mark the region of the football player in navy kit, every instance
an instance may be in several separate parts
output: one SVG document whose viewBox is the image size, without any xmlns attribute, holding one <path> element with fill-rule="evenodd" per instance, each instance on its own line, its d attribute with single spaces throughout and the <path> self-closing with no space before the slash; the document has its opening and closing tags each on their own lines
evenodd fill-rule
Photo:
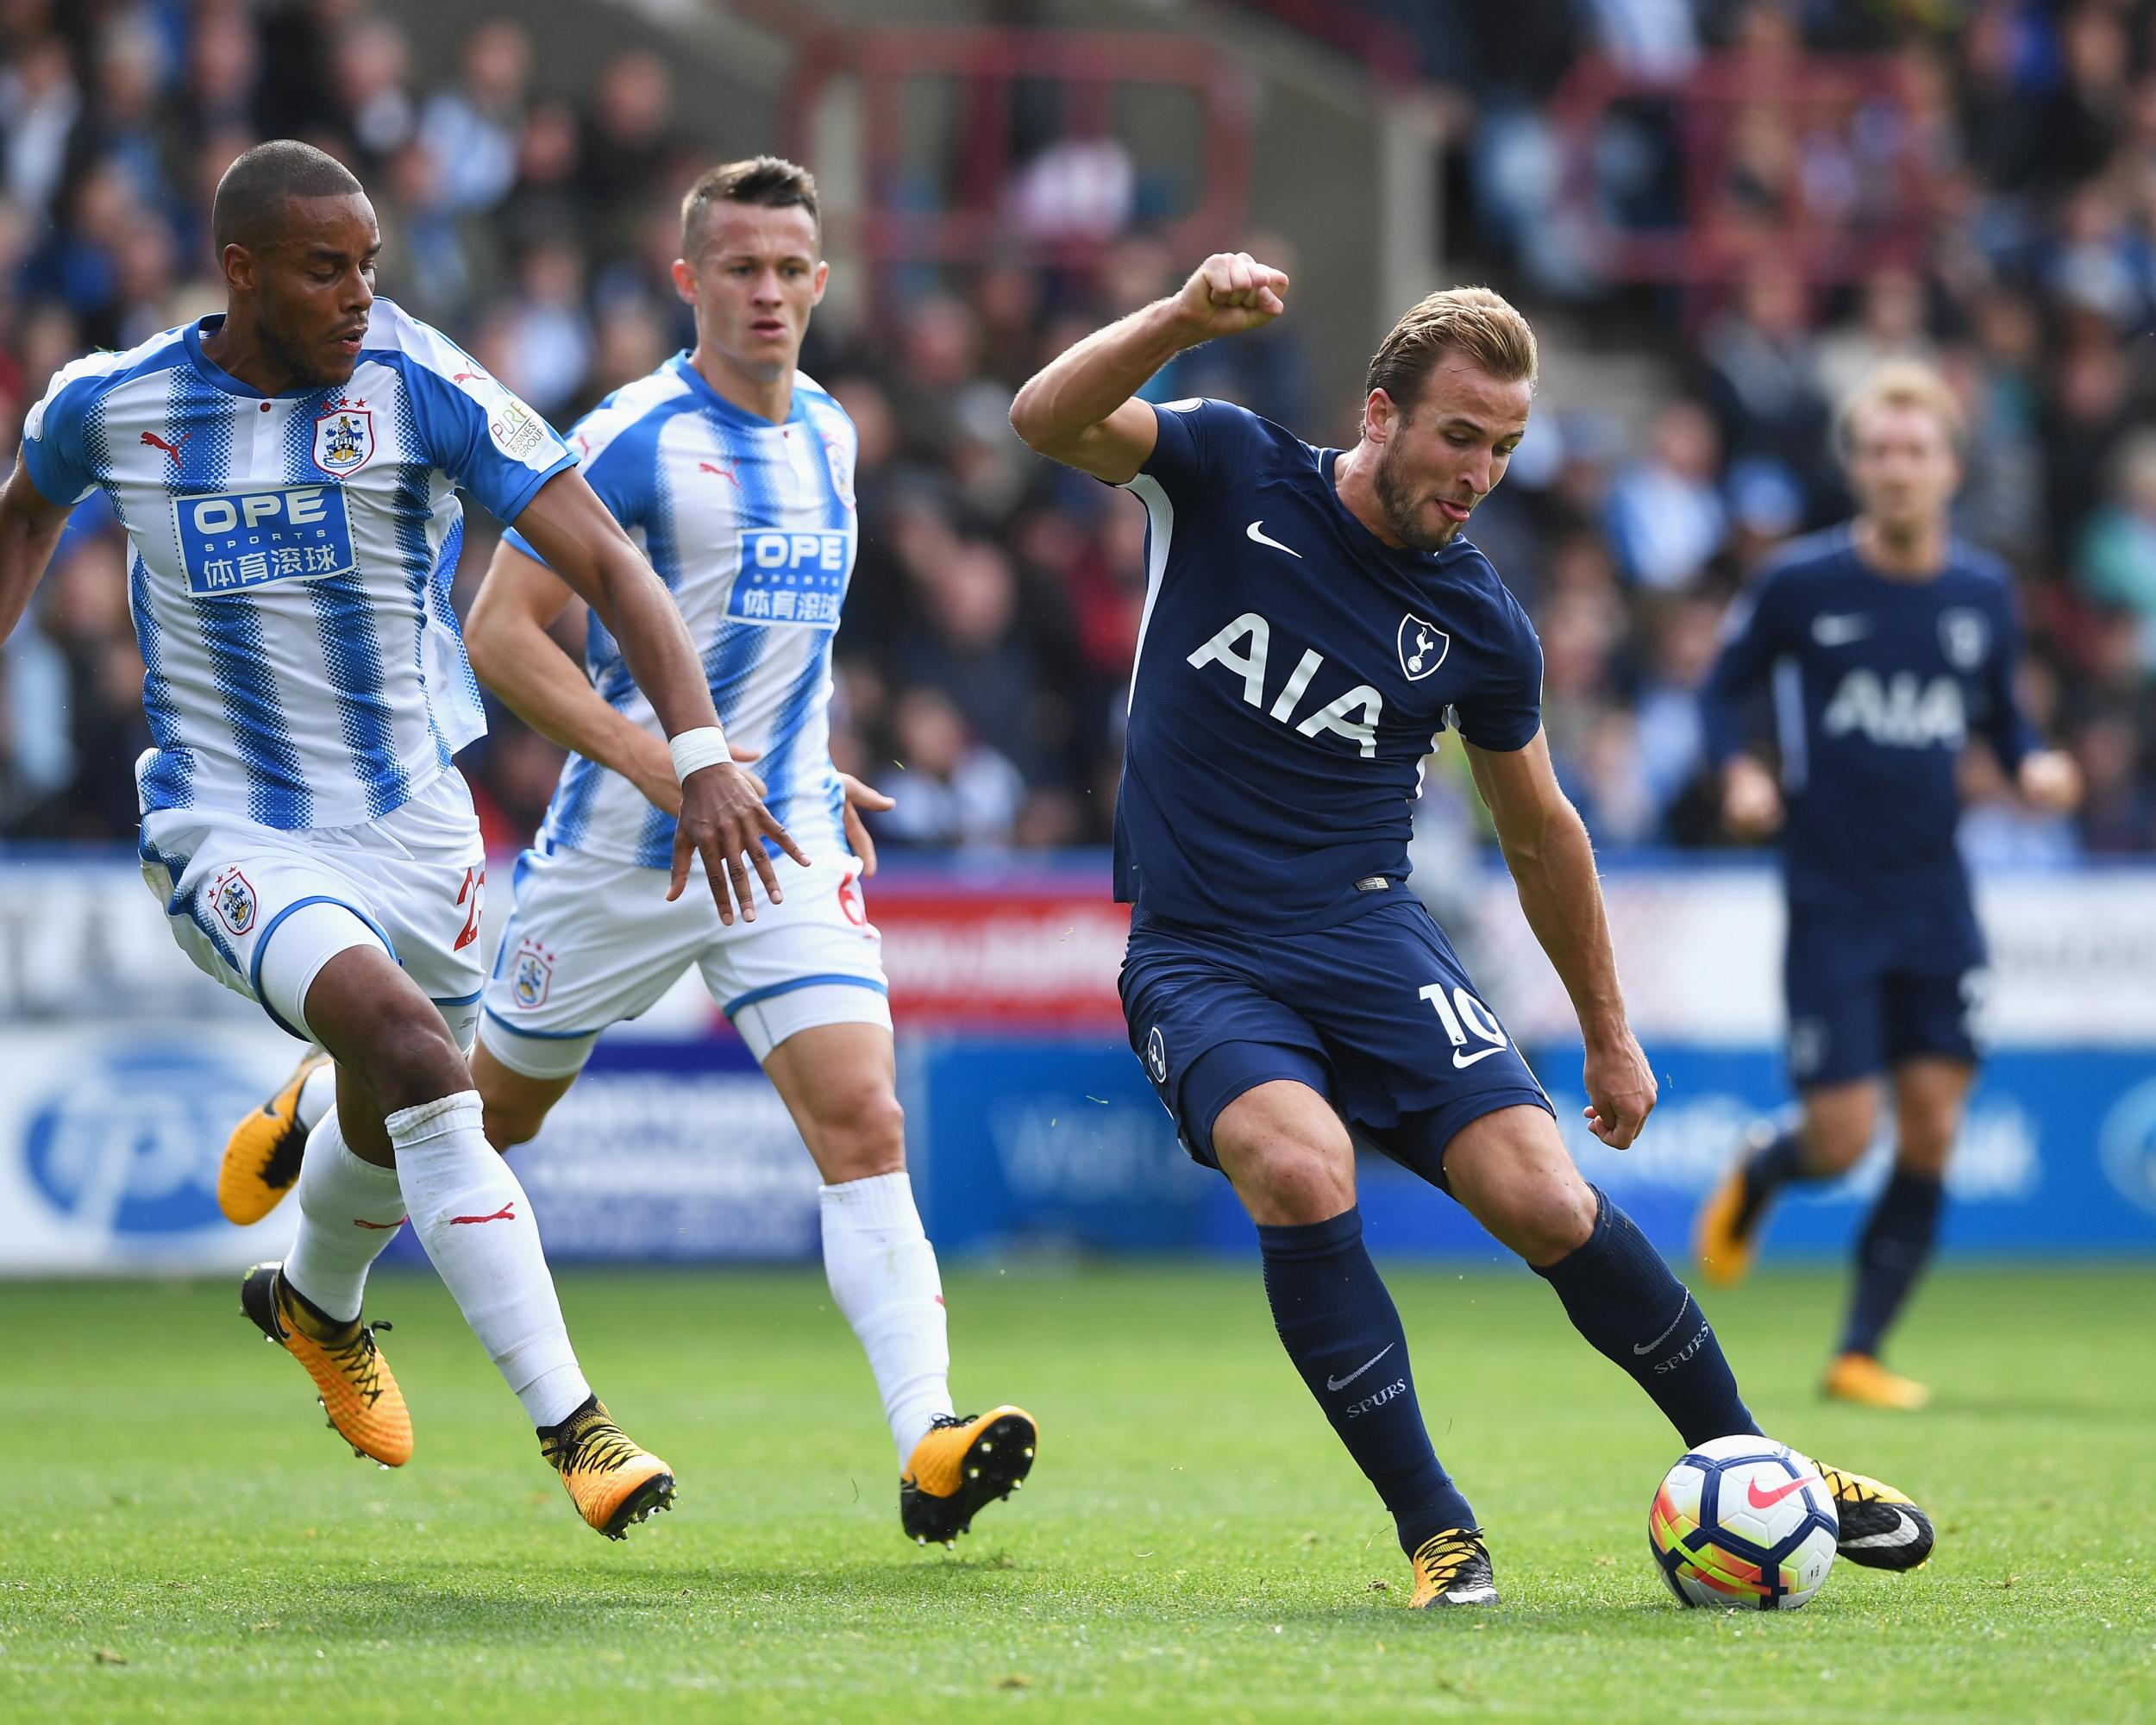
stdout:
<svg viewBox="0 0 2156 1725">
<path fill-rule="evenodd" d="M 1926 1388 L 1881 1364 L 1882 1341 L 1929 1258 L 1942 1208 L 1943 1177 L 1977 1057 L 1971 1030 L 1985 951 L 1957 844 L 1959 757 L 1971 732 L 1981 734 L 2031 804 L 2063 811 L 2078 800 L 2078 775 L 2070 756 L 2038 747 L 2013 692 L 2019 633 L 2008 575 L 1994 560 L 1951 537 L 1947 508 L 1959 483 L 1959 405 L 1942 380 L 1905 361 L 1881 368 L 1849 401 L 1840 419 L 1843 455 L 1862 512 L 1851 523 L 1790 547 L 1743 604 L 1702 699 L 1708 750 L 1722 772 L 1727 822 L 1747 837 L 1781 829 L 1789 918 L 1785 965 L 1790 1080 L 1801 1096 L 1801 1120 L 1785 1131 L 1761 1126 L 1701 1213 L 1696 1244 L 1708 1280 L 1733 1283 L 1752 1264 L 1774 1195 L 1788 1185 L 1839 1177 L 1872 1142 L 1879 1075 L 1890 1075 L 1897 1131 L 1894 1166 L 1859 1239 L 1850 1315 L 1824 1384 L 1828 1395 L 1871 1406 L 1916 1410 L 1929 1398 Z M 1771 682 L 1780 740 L 1781 782 L 1746 750 L 1746 699 Z"/>
<path fill-rule="evenodd" d="M 1449 1193 L 1550 1283 L 1581 1333 L 1645 1387 L 1689 1443 L 1757 1430 L 1709 1324 L 1636 1226 L 1575 1170 L 1544 1093 L 1436 924 L 1405 887 L 1411 805 L 1438 733 L 1457 730 L 1531 924 L 1570 994 L 1585 1037 L 1589 1127 L 1614 1147 L 1630 1145 L 1656 1102 L 1653 1075 L 1626 1022 L 1587 832 L 1556 783 L 1540 723 L 1541 652 L 1528 618 L 1462 529 L 1503 473 L 1526 424 L 1537 356 L 1526 323 L 1496 294 L 1473 287 L 1432 294 L 1404 316 L 1371 361 L 1359 443 L 1322 450 L 1236 406 L 1212 400 L 1150 405 L 1135 393 L 1177 351 L 1264 324 L 1284 310 L 1288 278 L 1243 254 L 1209 258 L 1178 292 L 1079 342 L 1025 385 L 1012 407 L 1012 425 L 1034 449 L 1136 493 L 1149 511 L 1148 579 L 1115 824 L 1117 895 L 1134 906 L 1121 988 L 1132 1044 L 1194 1158 L 1225 1173 L 1258 1227 L 1267 1291 L 1282 1345 L 1395 1518 L 1419 1606 L 1494 1603 L 1492 1563 L 1475 1514 L 1436 1458 L 1420 1412 L 1401 1321 L 1362 1243 L 1351 1130 Z M 1830 1469 L 1847 1556 L 1880 1567 L 1910 1568 L 1929 1553 L 1930 1524 L 1899 1492 Z"/>
</svg>

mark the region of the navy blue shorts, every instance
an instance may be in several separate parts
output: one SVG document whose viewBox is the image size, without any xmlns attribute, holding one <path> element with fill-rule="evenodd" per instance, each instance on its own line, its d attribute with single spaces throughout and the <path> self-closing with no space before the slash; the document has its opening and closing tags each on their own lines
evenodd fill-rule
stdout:
<svg viewBox="0 0 2156 1725">
<path fill-rule="evenodd" d="M 1981 930 L 1965 891 L 1918 908 L 1853 906 L 1795 898 L 1790 903 L 1783 975 L 1789 1018 L 1788 1066 L 1792 1085 L 1800 1089 L 1870 1077 L 1915 1057 L 1936 1056 L 1974 1063 L 1980 1053 L 1971 1023 L 1980 1001 L 1986 957 Z"/>
<path fill-rule="evenodd" d="M 1299 1081 L 1326 1095 L 1356 1134 L 1441 1187 L 1444 1148 L 1458 1131 L 1481 1115 L 1521 1103 L 1551 1110 L 1548 1100 L 1496 1016 L 1481 1000 L 1442 931 L 1418 901 L 1402 900 L 1332 927 L 1307 933 L 1255 935 L 1190 926 L 1135 913 L 1119 984 L 1131 1044 L 1194 1159 L 1216 1169 L 1212 1128 L 1225 1106 L 1255 1086 L 1277 1078 Z"/>
</svg>

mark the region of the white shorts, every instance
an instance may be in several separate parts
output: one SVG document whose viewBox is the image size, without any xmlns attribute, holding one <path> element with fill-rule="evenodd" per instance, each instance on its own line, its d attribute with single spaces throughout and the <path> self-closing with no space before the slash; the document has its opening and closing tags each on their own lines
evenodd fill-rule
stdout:
<svg viewBox="0 0 2156 1725">
<path fill-rule="evenodd" d="M 562 1078 L 580 1070 L 601 1031 L 649 1011 L 692 964 L 758 1060 L 797 1032 L 829 1024 L 860 1022 L 892 1026 L 878 932 L 868 920 L 856 857 L 818 858 L 808 869 L 781 857 L 776 864 L 785 896 L 775 906 L 759 895 L 757 919 L 723 925 L 699 866 L 678 900 L 667 902 L 667 872 L 563 850 L 525 851 L 515 868 L 512 910 L 486 992 L 480 1037 L 490 1053 L 511 1070 L 533 1078 Z"/>
<path fill-rule="evenodd" d="M 355 945 L 379 944 L 434 1000 L 462 1047 L 469 1051 L 484 983 L 479 931 L 486 871 L 483 844 L 469 790 L 453 768 L 393 812 L 365 825 L 287 831 L 265 827 L 229 812 L 190 809 L 154 811 L 143 819 L 139 849 L 145 880 L 164 905 L 176 941 L 200 969 L 260 1004 L 281 1029 L 312 1041 L 303 1011 L 307 990 L 329 959 Z"/>
</svg>

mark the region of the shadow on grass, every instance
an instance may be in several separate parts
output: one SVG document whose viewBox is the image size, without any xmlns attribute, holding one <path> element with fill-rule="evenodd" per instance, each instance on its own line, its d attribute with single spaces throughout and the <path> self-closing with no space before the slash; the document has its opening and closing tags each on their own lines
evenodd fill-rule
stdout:
<svg viewBox="0 0 2156 1725">
<path fill-rule="evenodd" d="M 812 1640 L 977 1620 L 983 1628 L 1008 1632 L 1014 1600 L 1025 1603 L 1027 1629 L 1040 1633 L 1072 1622 L 1114 1635 L 1123 1625 L 1154 1639 L 1199 1628 L 1280 1634 L 1304 1641 L 1376 1634 L 1430 1637 L 1431 1646 L 1492 1646 L 1591 1633 L 1620 1644 L 1658 1639 L 1688 1627 L 1704 1635 L 1721 1613 L 1676 1611 L 1664 1600 L 1565 1592 L 1540 1598 L 1512 1597 L 1495 1611 L 1407 1612 L 1401 1593 L 1319 1586 L 1288 1575 L 1251 1579 L 1246 1586 L 1189 1585 L 1169 1575 L 1071 1576 L 1014 1564 L 993 1552 L 968 1559 L 846 1565 L 821 1569 L 767 1565 L 734 1569 L 697 1563 L 638 1572 L 576 1567 L 540 1574 L 508 1565 L 444 1565 L 438 1571 L 323 1579 L 285 1626 L 328 1640 L 363 1641 L 393 1634 L 408 1642 L 467 1646 L 476 1640 L 524 1647 L 676 1634 L 687 1623 L 701 1633 L 795 1635 Z M 1842 1618 L 1846 1628 L 1871 1615 L 1875 1603 L 1851 1600 L 1812 1618 Z M 1112 1603 L 1101 1597 L 1104 1581 L 1115 1589 Z"/>
<path fill-rule="evenodd" d="M 1159 1634 L 1167 1623 L 1285 1627 L 1297 1635 L 1412 1622 L 1393 1596 L 1320 1588 L 1285 1575 L 1232 1589 L 1188 1585 L 1169 1575 L 1069 1575 L 1014 1564 L 993 1552 L 968 1558 L 812 1567 L 684 1564 L 636 1571 L 574 1566 L 540 1572 L 510 1565 L 458 1565 L 313 1578 L 304 1602 L 282 1615 L 282 1628 L 326 1640 L 369 1640 L 380 1637 L 465 1646 L 475 1640 L 527 1647 L 677 1631 L 689 1619 L 700 1628 L 811 1635 L 978 1617 L 982 1627 L 1009 1629 L 1014 1600 L 1022 1600 L 1036 1629 L 1069 1620 L 1100 1627 L 1120 1620 Z M 1606 1613 L 1557 1602 L 1503 1613 L 1514 1620 L 1609 1621 Z M 1113 1585 L 1113 1603 L 1103 1602 L 1102 1582 Z"/>
</svg>

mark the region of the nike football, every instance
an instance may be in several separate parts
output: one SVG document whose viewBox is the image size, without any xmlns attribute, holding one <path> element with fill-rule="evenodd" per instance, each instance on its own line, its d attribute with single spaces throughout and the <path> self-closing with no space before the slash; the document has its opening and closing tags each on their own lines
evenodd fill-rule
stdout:
<svg viewBox="0 0 2156 1725">
<path fill-rule="evenodd" d="M 1839 1527 L 1835 1504 L 1814 1462 L 1785 1446 L 1758 1436 L 1723 1437 L 1699 1446 L 1681 1458 L 1667 1472 L 1650 1507 L 1650 1550 L 1671 1590 L 1684 1606 L 1791 1610 L 1810 1601 L 1834 1562 Z"/>
</svg>

